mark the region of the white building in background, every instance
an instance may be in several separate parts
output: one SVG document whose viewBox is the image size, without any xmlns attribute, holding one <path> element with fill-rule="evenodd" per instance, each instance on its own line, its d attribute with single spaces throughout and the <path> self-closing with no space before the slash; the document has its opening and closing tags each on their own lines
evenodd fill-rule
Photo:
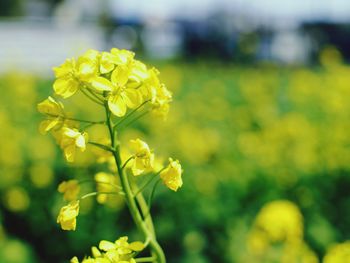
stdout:
<svg viewBox="0 0 350 263">
<path fill-rule="evenodd" d="M 308 37 L 303 35 L 297 30 L 286 30 L 284 31 L 276 32 L 271 44 L 271 59 L 275 61 L 279 62 L 283 64 L 304 64 L 309 62 L 311 51 L 311 41 Z"/>
<path fill-rule="evenodd" d="M 48 12 L 49 8 L 48 4 L 43 1 L 31 0 L 26 2 L 24 6 L 26 17 L 4 19 L 0 19 L 0 73 L 15 70 L 39 74 L 52 74 L 52 67 L 59 65 L 67 58 L 76 56 L 91 48 L 102 50 L 105 46 L 103 30 L 97 26 L 96 20 L 101 8 L 96 0 L 67 0 L 58 6 L 54 12 L 54 16 L 50 17 Z"/>
<path fill-rule="evenodd" d="M 82 53 L 90 48 L 103 49 L 104 45 L 102 31 L 94 25 L 82 25 L 70 27 L 62 27 L 47 20 L 40 20 L 29 22 L 9 21 L 0 23 L 0 72 L 5 72 L 13 69 L 28 72 L 40 74 L 52 73 L 51 67 L 62 64 L 66 58 L 75 56 Z"/>
<path fill-rule="evenodd" d="M 266 59 L 270 59 L 284 63 L 303 63 L 308 56 L 310 41 L 299 33 L 297 29 L 300 23 L 309 19 L 331 21 L 350 21 L 350 0 L 344 0 L 306 0 L 302 1 L 292 0 L 281 1 L 273 0 L 258 0 L 254 1 L 236 0 L 150 0 L 146 1 L 134 0 L 66 0 L 57 6 L 53 13 L 54 17 L 49 17 L 50 9 L 46 1 L 28 0 L 25 4 L 25 11 L 28 17 L 15 20 L 0 20 L 0 73 L 12 69 L 33 72 L 41 74 L 51 72 L 51 68 L 62 63 L 66 58 L 78 55 L 90 48 L 101 50 L 114 46 L 131 49 L 141 40 L 147 56 L 154 58 L 170 58 L 179 54 L 183 46 L 183 37 L 180 24 L 176 23 L 176 19 L 194 21 L 203 21 L 214 12 L 222 10 L 227 15 L 225 23 L 219 22 L 221 30 L 227 29 L 228 33 L 253 30 L 260 25 L 272 28 L 276 34 L 262 45 L 262 51 L 268 50 Z M 111 18 L 134 19 L 141 21 L 142 25 L 141 33 L 131 26 L 126 24 L 116 28 L 109 33 L 110 39 L 106 39 L 105 31 L 97 25 L 98 18 L 103 14 L 108 14 Z"/>
<path fill-rule="evenodd" d="M 141 35 L 141 39 L 144 45 L 145 52 L 149 57 L 161 59 L 173 58 L 181 54 L 182 48 L 182 38 L 181 29 L 178 24 L 174 23 L 174 22 L 158 20 L 159 21 L 151 21 L 146 23 Z"/>
</svg>

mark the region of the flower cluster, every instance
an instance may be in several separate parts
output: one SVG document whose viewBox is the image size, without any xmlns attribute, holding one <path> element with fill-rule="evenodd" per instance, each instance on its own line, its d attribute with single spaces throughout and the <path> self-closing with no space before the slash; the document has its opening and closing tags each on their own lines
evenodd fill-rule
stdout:
<svg viewBox="0 0 350 263">
<path fill-rule="evenodd" d="M 283 263 L 296 262 L 319 263 L 317 257 L 313 251 L 309 247 L 304 240 L 303 235 L 303 217 L 298 207 L 292 202 L 285 200 L 278 200 L 266 204 L 260 211 L 255 220 L 254 225 L 248 237 L 248 246 L 250 251 L 255 259 L 254 262 L 258 258 L 260 259 L 265 258 L 266 262 L 279 262 Z M 280 250 L 275 250 L 277 246 Z"/>
<path fill-rule="evenodd" d="M 66 116 L 62 102 L 57 102 L 53 97 L 47 97 L 49 98 L 38 104 L 38 111 L 46 116 L 46 120 L 41 122 L 39 128 L 40 132 L 44 134 L 49 131 L 53 131 L 53 135 L 63 151 L 65 157 L 68 162 L 73 162 L 75 158 L 76 153 L 76 149 L 80 149 L 81 151 L 85 151 L 86 147 L 86 143 L 88 140 L 88 136 L 86 132 L 80 132 L 77 128 L 79 125 L 79 123 Z"/>
<path fill-rule="evenodd" d="M 129 108 L 133 109 L 137 107 L 145 101 L 150 101 L 155 111 L 164 116 L 168 113 L 169 105 L 168 105 L 172 98 L 171 94 L 167 89 L 164 84 L 160 83 L 158 76 L 159 72 L 154 68 L 148 69 L 146 65 L 134 58 L 134 53 L 126 50 L 121 50 L 114 48 L 109 52 L 99 52 L 95 50 L 90 50 L 76 60 L 74 59 L 69 59 L 59 67 L 54 68 L 56 79 L 54 86 L 55 93 L 65 98 L 71 97 L 79 90 L 86 92 L 93 96 L 94 93 L 100 94 L 103 93 L 107 99 L 109 108 L 113 114 L 119 117 L 123 117 Z"/>
<path fill-rule="evenodd" d="M 137 242 L 128 243 L 128 237 L 124 236 L 113 242 L 102 240 L 99 244 L 98 248 L 96 247 L 92 247 L 92 257 L 87 257 L 82 260 L 81 263 L 136 263 L 134 258 L 137 253 L 143 250 L 145 246 L 142 242 L 136 241 Z M 71 259 L 71 263 L 79 263 L 78 257 L 74 257 Z"/>
<path fill-rule="evenodd" d="M 174 191 L 182 186 L 182 169 L 178 160 L 169 159 L 169 165 L 165 167 L 155 164 L 155 155 L 146 142 L 139 139 L 131 140 L 129 149 L 123 147 L 119 141 L 118 136 L 124 125 L 138 119 L 149 112 L 165 117 L 168 112 L 172 96 L 170 92 L 158 78 L 159 72 L 154 68 L 148 69 L 146 65 L 134 58 L 134 53 L 126 50 L 119 50 L 114 48 L 109 52 L 100 52 L 93 50 L 88 51 L 77 59 L 68 59 L 61 66 L 54 68 L 56 78 L 53 87 L 56 94 L 66 99 L 80 92 L 97 105 L 104 108 L 105 120 L 101 121 L 84 120 L 72 117 L 65 112 L 63 104 L 51 97 L 38 104 L 38 111 L 47 117 L 40 125 L 40 131 L 44 134 L 50 131 L 63 151 L 65 157 L 68 162 L 74 162 L 77 150 L 84 152 L 88 144 L 98 149 L 98 162 L 106 162 L 110 169 L 98 172 L 92 182 L 96 184 L 96 192 L 88 193 L 78 198 L 80 191 L 80 182 L 76 180 L 63 181 L 57 189 L 69 203 L 60 210 L 57 220 L 63 230 L 75 230 L 79 211 L 79 204 L 82 199 L 91 196 L 97 196 L 97 201 L 103 205 L 107 200 L 109 194 L 122 195 L 127 203 L 135 223 L 148 242 L 152 251 L 152 261 L 165 263 L 165 256 L 155 237 L 153 224 L 147 216 L 150 211 L 149 206 L 158 182 L 162 180 L 166 187 Z M 92 248 L 93 256 L 85 259 L 81 262 L 116 263 L 135 263 L 134 256 L 146 246 L 140 242 L 127 243 L 127 237 L 123 237 L 114 242 L 101 241 L 99 247 Z M 93 125 L 105 125 L 109 133 L 99 141 L 90 140 L 86 130 Z M 146 183 L 139 187 L 136 182 L 129 182 L 129 173 L 136 177 L 141 175 L 148 176 Z M 143 194 L 143 190 L 152 183 L 158 177 L 146 204 Z M 75 263 L 80 261 L 75 257 L 70 261 Z M 81 123 L 87 124 L 83 127 L 79 127 Z M 94 134 L 90 134 L 92 139 Z"/>
</svg>

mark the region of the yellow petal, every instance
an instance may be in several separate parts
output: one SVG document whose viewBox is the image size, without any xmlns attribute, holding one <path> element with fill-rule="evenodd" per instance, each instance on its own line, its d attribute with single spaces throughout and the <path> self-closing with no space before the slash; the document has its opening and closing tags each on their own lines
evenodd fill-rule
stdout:
<svg viewBox="0 0 350 263">
<path fill-rule="evenodd" d="M 129 108 L 134 108 L 138 107 L 141 103 L 142 100 L 141 95 L 139 91 L 134 89 L 126 89 L 123 93 L 123 98 L 126 104 Z"/>
<path fill-rule="evenodd" d="M 99 249 L 103 251 L 107 251 L 116 249 L 116 245 L 112 242 L 104 240 L 100 241 L 99 245 Z"/>
<path fill-rule="evenodd" d="M 138 252 L 143 250 L 145 246 L 144 245 L 143 243 L 139 241 L 134 241 L 136 242 L 133 242 L 129 244 L 129 248 L 133 250 L 133 251 L 137 251 Z"/>
<path fill-rule="evenodd" d="M 91 249 L 93 257 L 98 258 L 96 257 L 101 257 L 102 255 L 100 251 L 99 251 L 97 247 L 93 246 Z"/>
<path fill-rule="evenodd" d="M 111 82 L 105 78 L 101 77 L 95 77 L 91 82 L 92 87 L 99 91 L 111 91 L 113 88 L 113 86 Z"/>
<path fill-rule="evenodd" d="M 125 115 L 126 111 L 126 105 L 121 96 L 119 95 L 109 96 L 108 104 L 109 108 L 113 114 L 119 117 L 121 117 Z"/>
<path fill-rule="evenodd" d="M 57 94 L 63 97 L 63 98 L 67 98 L 75 94 L 79 87 L 79 83 L 77 81 L 70 79 L 57 79 L 54 83 L 53 87 L 56 94 Z"/>
<path fill-rule="evenodd" d="M 111 79 L 112 83 L 120 87 L 124 86 L 127 83 L 129 75 L 129 70 L 127 66 L 119 66 L 112 72 Z"/>
<path fill-rule="evenodd" d="M 64 148 L 64 153 L 65 157 L 68 162 L 73 162 L 75 157 L 75 149 L 76 149 L 74 145 L 69 145 L 68 147 Z"/>
<path fill-rule="evenodd" d="M 53 127 L 49 127 L 52 126 L 52 121 L 50 120 L 45 120 L 41 122 L 40 123 L 39 128 L 39 132 L 44 135 L 48 132 L 46 131 L 48 131 Z"/>
<path fill-rule="evenodd" d="M 75 59 L 66 59 L 66 60 L 62 65 L 58 67 L 54 67 L 53 70 L 55 74 L 56 78 L 60 78 L 64 77 L 68 75 L 74 70 L 75 66 Z"/>
<path fill-rule="evenodd" d="M 96 65 L 92 64 L 94 63 L 90 63 L 86 62 L 88 63 L 82 63 L 79 67 L 79 76 L 84 80 L 89 80 L 89 77 L 92 77 L 97 70 Z"/>
<path fill-rule="evenodd" d="M 85 137 L 83 135 L 79 135 L 76 140 L 75 142 L 76 146 L 82 149 L 83 150 L 85 150 L 86 146 Z"/>
</svg>

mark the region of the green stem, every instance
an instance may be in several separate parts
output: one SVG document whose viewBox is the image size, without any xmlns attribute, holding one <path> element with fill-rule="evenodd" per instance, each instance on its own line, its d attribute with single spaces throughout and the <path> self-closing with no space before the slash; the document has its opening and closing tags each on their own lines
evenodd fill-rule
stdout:
<svg viewBox="0 0 350 263">
<path fill-rule="evenodd" d="M 138 189 L 136 193 L 134 195 L 135 197 L 145 189 L 156 177 L 158 175 L 156 174 L 152 176 L 142 187 Z"/>
<path fill-rule="evenodd" d="M 144 112 L 133 119 L 125 125 L 124 126 L 123 128 L 126 128 L 127 127 L 136 121 L 149 113 L 149 110 L 148 110 Z"/>
<path fill-rule="evenodd" d="M 136 112 L 147 103 L 151 100 L 147 100 L 141 104 L 136 108 L 129 113 L 115 125 L 114 129 L 126 120 Z"/>
<path fill-rule="evenodd" d="M 85 123 L 94 124 L 103 124 L 106 122 L 104 121 L 92 121 L 86 120 L 75 118 L 68 117 L 60 115 L 48 114 L 47 114 L 48 116 L 58 118 L 63 118 L 61 119 L 76 121 Z"/>
<path fill-rule="evenodd" d="M 143 216 L 144 220 L 148 226 L 151 232 L 155 235 L 155 231 L 153 221 L 150 213 L 150 209 L 147 205 L 146 201 L 142 193 L 141 193 L 136 196 L 136 199 L 138 203 L 142 213 L 142 218 Z"/>
<path fill-rule="evenodd" d="M 121 184 L 125 193 L 125 197 L 131 214 L 134 221 L 140 231 L 144 234 L 145 238 L 149 238 L 150 242 L 150 246 L 152 251 L 156 256 L 156 263 L 165 263 L 166 261 L 164 253 L 151 230 L 149 230 L 146 224 L 143 220 L 138 207 L 132 193 L 128 179 L 122 168 L 122 164 L 119 149 L 119 145 L 116 144 L 115 135 L 113 131 L 112 124 L 110 118 L 110 114 L 107 103 L 105 103 L 105 107 L 107 120 L 107 124 L 111 139 L 112 146 L 115 150 L 113 153 L 114 157 L 117 167 L 120 178 Z"/>
<path fill-rule="evenodd" d="M 98 104 L 103 106 L 104 104 L 99 100 L 95 98 L 88 93 L 83 89 L 83 88 L 79 90 L 88 98 L 92 101 Z"/>
<path fill-rule="evenodd" d="M 149 216 L 150 216 L 151 206 L 152 202 L 156 189 L 158 185 L 161 180 L 160 177 L 156 183 L 155 183 L 149 196 L 148 202 L 147 205 L 148 211 L 146 215 L 143 217 L 146 218 Z"/>
<path fill-rule="evenodd" d="M 134 156 L 132 156 L 128 158 L 122 166 L 122 169 L 124 169 L 129 162 L 130 161 L 136 157 Z"/>
<path fill-rule="evenodd" d="M 95 98 L 102 103 L 104 103 L 105 98 L 103 98 L 97 95 L 100 93 L 97 93 L 96 95 L 95 91 L 94 91 L 87 87 L 87 91 Z"/>
<path fill-rule="evenodd" d="M 86 194 L 78 199 L 82 200 L 89 197 L 98 195 L 100 194 L 115 195 L 119 194 L 120 195 L 125 195 L 125 193 L 123 192 L 93 192 Z"/>
<path fill-rule="evenodd" d="M 112 152 L 115 150 L 109 146 L 102 144 L 94 142 L 88 142 L 88 144 L 90 144 L 100 148 L 107 151 Z"/>
<path fill-rule="evenodd" d="M 157 258 L 151 257 L 146 257 L 142 258 L 136 258 L 135 261 L 138 262 L 155 262 L 153 261 Z"/>
</svg>

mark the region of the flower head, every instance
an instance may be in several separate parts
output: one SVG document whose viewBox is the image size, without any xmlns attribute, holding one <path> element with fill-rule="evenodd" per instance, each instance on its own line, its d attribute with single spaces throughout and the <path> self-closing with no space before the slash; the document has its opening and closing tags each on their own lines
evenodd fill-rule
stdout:
<svg viewBox="0 0 350 263">
<path fill-rule="evenodd" d="M 130 142 L 134 151 L 134 157 L 131 169 L 132 169 L 132 171 L 135 176 L 139 175 L 144 172 L 144 171 L 153 167 L 154 159 L 154 155 L 151 151 L 147 143 L 139 139 L 135 139 L 137 140 L 131 140 Z"/>
<path fill-rule="evenodd" d="M 156 87 L 154 90 L 154 95 L 152 99 L 153 111 L 156 115 L 162 116 L 164 118 L 166 117 L 169 111 L 169 104 L 172 100 L 172 95 L 170 91 L 168 90 L 164 84 L 160 84 L 162 85 Z"/>
<path fill-rule="evenodd" d="M 49 96 L 47 99 L 41 102 L 37 105 L 37 108 L 39 112 L 46 115 L 47 119 L 41 122 L 39 127 L 39 131 L 43 134 L 44 134 L 55 127 L 59 126 L 63 124 L 63 121 L 61 116 L 64 115 L 64 107 L 62 103 L 58 102 L 53 98 Z"/>
<path fill-rule="evenodd" d="M 55 93 L 65 98 L 70 97 L 75 94 L 78 90 L 85 82 L 88 83 L 98 72 L 98 68 L 99 52 L 92 50 L 88 50 L 84 55 L 78 58 L 78 60 L 72 59 L 68 59 L 60 66 L 53 69 L 55 73 L 56 79 L 53 86 Z"/>
<path fill-rule="evenodd" d="M 134 56 L 134 53 L 127 50 L 120 50 L 116 48 L 113 48 L 110 53 L 108 52 L 102 52 L 101 56 L 100 65 L 100 71 L 103 75 L 104 74 L 111 72 L 116 66 L 125 65 L 126 65 L 131 62 Z"/>
<path fill-rule="evenodd" d="M 174 191 L 176 191 L 183 185 L 182 176 L 183 169 L 182 171 L 181 165 L 178 160 L 174 161 L 170 157 L 169 160 L 169 165 L 160 173 L 160 177 L 168 188 Z"/>
<path fill-rule="evenodd" d="M 67 201 L 71 201 L 76 200 L 80 190 L 79 182 L 76 180 L 70 180 L 68 181 L 64 181 L 58 186 L 58 190 L 59 192 L 64 194 L 63 198 Z"/>
<path fill-rule="evenodd" d="M 60 224 L 62 229 L 65 230 L 75 230 L 76 228 L 76 217 L 78 216 L 79 212 L 79 201 L 73 201 L 67 205 L 61 208 L 61 209 L 57 218 L 57 223 L 59 223 Z"/>
<path fill-rule="evenodd" d="M 87 257 L 82 260 L 82 263 L 112 263 L 110 262 L 117 263 L 137 263 L 133 257 L 135 256 L 135 252 L 141 252 L 145 247 L 143 243 L 138 241 L 130 243 L 128 243 L 128 237 L 122 237 L 114 242 L 103 240 L 99 243 L 99 248 L 95 247 L 92 247 L 92 257 Z M 71 263 L 80 263 L 77 257 L 71 258 Z"/>
<path fill-rule="evenodd" d="M 293 203 L 289 201 L 285 200 L 277 200 L 269 203 L 264 206 L 259 213 L 256 218 L 255 225 L 255 229 L 263 234 L 269 241 L 274 242 L 282 241 L 291 242 L 297 241 L 302 239 L 303 233 L 303 218 L 301 213 L 298 207 Z"/>
<path fill-rule="evenodd" d="M 135 241 L 137 242 L 128 243 L 128 237 L 124 236 L 115 241 L 114 243 L 109 241 L 102 240 L 99 245 L 100 250 L 105 252 L 106 257 L 110 259 L 113 263 L 116 259 L 120 260 L 124 260 L 130 258 L 130 255 L 134 252 L 139 252 L 143 250 L 145 245 L 141 242 Z"/>
<path fill-rule="evenodd" d="M 77 129 L 73 128 L 63 127 L 60 131 L 56 138 L 61 148 L 63 149 L 65 158 L 69 162 L 73 162 L 75 158 L 76 150 L 78 148 L 83 152 L 86 148 L 86 143 L 88 139 L 88 136 L 86 132 L 82 133 L 80 133 Z"/>
</svg>

